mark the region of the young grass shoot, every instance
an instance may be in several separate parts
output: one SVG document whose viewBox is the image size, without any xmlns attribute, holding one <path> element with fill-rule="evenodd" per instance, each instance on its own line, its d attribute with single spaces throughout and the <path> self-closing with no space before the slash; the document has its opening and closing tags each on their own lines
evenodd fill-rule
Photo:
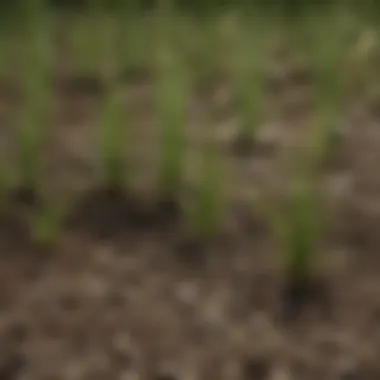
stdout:
<svg viewBox="0 0 380 380">
<path fill-rule="evenodd" d="M 167 23 L 171 24 L 169 4 L 163 3 L 158 16 L 157 31 L 158 38 L 156 56 L 156 70 L 155 102 L 161 137 L 161 156 L 158 169 L 159 190 L 162 196 L 164 201 L 176 201 L 181 191 L 183 183 L 184 165 L 186 150 L 186 129 L 189 101 L 188 75 L 185 64 L 182 59 L 175 51 L 169 32 L 169 27 Z"/>
<path fill-rule="evenodd" d="M 100 127 L 100 150 L 102 170 L 102 176 L 104 187 L 109 190 L 118 192 L 122 192 L 124 188 L 127 174 L 126 161 L 126 150 L 127 152 L 125 133 L 125 117 L 121 90 L 116 86 L 111 83 L 109 87 L 109 92 L 106 97 L 101 116 Z"/>
<path fill-rule="evenodd" d="M 48 133 L 49 119 L 51 108 L 51 54 L 49 20 L 42 3 L 37 6 L 31 10 L 32 15 L 25 27 L 25 39 L 27 59 L 28 64 L 25 69 L 24 88 L 25 103 L 21 115 L 19 140 L 19 156 L 20 184 L 22 188 L 34 194 L 38 191 L 43 179 L 43 155 L 45 139 Z"/>
<path fill-rule="evenodd" d="M 221 229 L 224 216 L 225 204 L 224 194 L 225 186 L 224 179 L 225 173 L 223 173 L 222 157 L 221 148 L 217 142 L 213 141 L 209 138 L 204 147 L 202 153 L 200 173 L 200 179 L 198 185 L 198 195 L 196 200 L 193 223 L 196 237 L 203 241 L 217 236 Z"/>
<path fill-rule="evenodd" d="M 265 75 L 263 68 L 266 56 L 266 32 L 264 28 L 260 30 L 260 25 L 255 25 L 259 21 L 249 19 L 236 25 L 237 33 L 235 40 L 235 50 L 233 68 L 233 75 L 235 82 L 235 88 L 240 120 L 240 124 L 237 136 L 238 149 L 245 153 L 251 151 L 255 143 L 258 131 L 263 121 L 263 109 L 265 97 L 264 83 Z"/>
</svg>

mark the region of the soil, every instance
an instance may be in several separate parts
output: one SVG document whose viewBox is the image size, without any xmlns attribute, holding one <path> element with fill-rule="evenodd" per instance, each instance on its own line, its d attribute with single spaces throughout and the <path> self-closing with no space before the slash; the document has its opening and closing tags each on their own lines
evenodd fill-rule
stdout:
<svg viewBox="0 0 380 380">
<path fill-rule="evenodd" d="M 357 99 L 344 116 L 342 136 L 321 180 L 325 197 L 326 229 L 316 265 L 321 276 L 301 289 L 286 282 L 282 267 L 281 251 L 260 206 L 261 194 L 274 202 L 284 198 L 290 183 L 287 160 L 297 147 L 304 145 L 309 131 L 307 127 L 312 106 L 310 93 L 312 76 L 303 70 L 280 79 L 272 74 L 266 121 L 256 143 L 271 149 L 254 149 L 253 154 L 237 155 L 234 150 L 237 112 L 228 82 L 221 79 L 205 92 L 194 95 L 188 129 L 189 159 L 185 188 L 179 204 L 155 200 L 153 188 L 158 154 L 158 137 L 153 106 L 151 77 L 139 74 L 138 79 L 122 74 L 121 85 L 127 88 L 125 100 L 129 110 L 129 125 L 133 125 L 133 147 L 126 142 L 137 170 L 133 171 L 133 187 L 128 194 L 112 194 L 96 187 L 97 179 L 95 121 L 104 90 L 95 76 L 74 76 L 56 82 L 56 113 L 47 151 L 48 163 L 46 189 L 57 196 L 71 190 L 78 195 L 56 244 L 47 250 L 36 247 L 28 234 L 27 221 L 33 210 L 20 206 L 20 193 L 14 195 L 0 222 L 0 380 L 144 379 L 149 380 L 215 379 L 232 380 L 317 380 L 354 379 L 371 380 L 380 378 L 380 239 L 377 234 L 380 223 L 380 177 L 376 175 L 380 156 L 380 138 L 378 120 L 371 107 L 365 107 L 356 112 Z M 197 168 L 205 127 L 213 127 L 215 138 L 225 146 L 226 171 L 232 178 L 228 186 L 228 207 L 220 235 L 206 242 L 194 239 L 182 211 L 191 208 L 197 192 Z M 2 143 L 12 144 L 12 121 L 20 104 L 1 92 Z M 8 161 L 13 163 L 12 148 L 1 151 Z"/>
</svg>

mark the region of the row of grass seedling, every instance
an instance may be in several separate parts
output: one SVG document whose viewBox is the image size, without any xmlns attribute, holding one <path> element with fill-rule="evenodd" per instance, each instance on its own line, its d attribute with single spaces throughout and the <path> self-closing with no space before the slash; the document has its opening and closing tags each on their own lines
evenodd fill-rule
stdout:
<svg viewBox="0 0 380 380">
<path fill-rule="evenodd" d="M 327 154 L 326 147 L 330 146 L 330 134 L 335 125 L 341 102 L 341 83 L 334 80 L 336 69 L 338 42 L 325 50 L 318 50 L 318 56 L 313 56 L 319 87 L 317 94 L 317 114 L 322 114 L 322 126 L 318 126 L 312 147 L 301 160 L 308 163 L 307 167 L 298 168 L 292 180 L 292 189 L 285 209 L 274 210 L 271 214 L 272 228 L 279 236 L 287 275 L 299 285 L 304 283 L 313 275 L 314 259 L 321 235 L 322 222 L 318 181 L 320 177 L 320 163 Z M 158 190 L 163 199 L 178 202 L 183 188 L 187 154 L 186 124 L 188 119 L 188 109 L 191 92 L 191 74 L 178 48 L 168 36 L 168 18 L 162 18 L 158 25 L 157 59 L 155 67 L 155 100 L 158 120 L 157 125 L 162 136 L 158 170 Z M 52 71 L 51 62 L 51 50 L 47 19 L 36 18 L 37 22 L 33 23 L 28 46 L 32 58 L 24 81 L 26 100 L 20 122 L 19 144 L 20 148 L 20 183 L 24 187 L 40 194 L 43 181 L 43 148 L 48 135 L 49 115 L 51 108 L 51 91 L 48 79 Z M 129 148 L 133 142 L 128 137 L 130 128 L 138 128 L 129 123 L 127 112 L 123 103 L 121 87 L 114 79 L 119 68 L 117 64 L 106 65 L 111 69 L 106 75 L 106 97 L 99 116 L 99 149 L 102 173 L 101 181 L 105 188 L 121 191 L 130 185 L 133 180 L 128 158 Z M 244 140 L 253 141 L 262 122 L 263 101 L 265 97 L 263 85 L 263 66 L 266 60 L 266 47 L 260 38 L 250 39 L 251 33 L 244 39 L 245 27 L 237 33 L 235 55 L 232 70 L 239 108 L 242 118 L 238 133 Z M 207 136 L 202 154 L 198 195 L 190 210 L 194 233 L 202 239 L 217 235 L 221 228 L 225 206 L 224 197 L 226 172 L 223 162 L 220 146 Z M 36 239 L 42 243 L 50 242 L 58 232 L 60 222 L 63 217 L 62 206 L 56 206 L 48 202 L 44 211 L 36 220 L 34 232 Z M 99 63 L 109 41 L 98 40 L 98 35 L 90 36 L 89 28 L 77 32 L 79 37 L 87 41 L 79 50 L 90 48 L 82 58 L 87 70 L 93 70 L 93 64 Z M 114 49 L 110 59 L 117 61 L 121 59 Z M 253 32 L 257 37 L 260 29 L 259 25 Z M 98 20 L 100 12 L 96 11 L 93 17 Z M 116 38 L 113 30 L 111 40 Z"/>
<path fill-rule="evenodd" d="M 306 40 L 309 45 L 306 50 L 309 54 L 315 79 L 315 100 L 313 112 L 309 120 L 312 132 L 309 139 L 291 163 L 293 169 L 291 188 L 284 212 L 280 215 L 275 210 L 274 229 L 277 233 L 285 258 L 285 271 L 288 285 L 286 294 L 293 307 L 300 307 L 296 304 L 307 302 L 310 297 L 318 297 L 322 295 L 312 293 L 319 290 L 315 286 L 315 281 L 320 275 L 317 270 L 317 255 L 323 241 L 323 234 L 326 221 L 326 215 L 323 209 L 323 199 L 321 189 L 323 178 L 323 168 L 328 164 L 339 149 L 343 138 L 341 114 L 349 86 L 348 76 L 343 64 L 347 48 L 343 43 L 344 33 L 335 23 L 340 21 L 339 17 L 332 19 L 326 19 L 322 26 L 313 24 L 311 29 L 307 30 L 310 26 L 302 25 L 301 29 L 296 31 L 302 35 L 309 32 L 316 33 L 311 40 Z"/>
</svg>

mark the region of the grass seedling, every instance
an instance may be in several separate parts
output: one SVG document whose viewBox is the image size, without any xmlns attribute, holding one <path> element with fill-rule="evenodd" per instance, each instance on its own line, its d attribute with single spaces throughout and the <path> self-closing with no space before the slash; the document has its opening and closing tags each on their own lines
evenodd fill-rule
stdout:
<svg viewBox="0 0 380 380">
<path fill-rule="evenodd" d="M 348 33 L 346 24 L 347 22 L 346 18 L 337 11 L 332 13 L 320 16 L 321 25 L 313 25 L 312 38 L 310 42 L 309 54 L 315 75 L 315 97 L 316 127 L 314 139 L 314 151 L 319 157 L 318 161 L 322 164 L 328 162 L 338 147 L 343 137 L 341 126 L 341 114 L 343 110 L 346 95 L 349 89 L 349 74 L 347 70 L 346 59 L 348 50 L 346 34 Z"/>
<path fill-rule="evenodd" d="M 9 66 L 11 62 L 9 58 L 11 51 L 12 42 L 11 35 L 11 31 L 5 28 L 1 28 L 0 45 L 0 77 L 3 78 L 8 77 L 11 71 Z M 8 191 L 12 181 L 12 172 L 10 168 L 6 159 L 6 156 L 2 156 L 0 164 L 0 210 L 5 204 L 6 198 L 8 194 Z"/>
<path fill-rule="evenodd" d="M 46 122 L 42 115 L 43 111 L 41 105 L 35 105 L 30 104 L 23 112 L 19 140 L 19 150 L 20 187 L 29 192 L 34 194 L 38 193 L 43 176 L 43 154 L 45 133 L 42 128 Z"/>
<path fill-rule="evenodd" d="M 0 47 L 1 51 L 0 60 L 0 71 L 2 76 L 8 74 L 9 72 L 10 67 L 9 66 L 10 62 L 8 57 L 11 55 L 12 49 L 11 51 L 12 44 L 11 31 L 1 28 L 0 30 L 1 34 L 0 39 Z"/>
<path fill-rule="evenodd" d="M 307 178 L 294 179 L 293 187 L 290 199 L 289 209 L 286 214 L 287 231 L 284 237 L 283 248 L 285 252 L 286 264 L 286 273 L 291 282 L 302 285 L 314 278 L 315 258 L 316 251 L 320 237 L 320 208 L 316 191 L 315 184 Z"/>
<path fill-rule="evenodd" d="M 220 231 L 224 208 L 223 184 L 223 180 L 225 173 L 222 172 L 222 160 L 220 148 L 217 143 L 209 141 L 203 149 L 200 176 L 199 192 L 195 207 L 194 220 L 193 219 L 195 234 L 201 241 L 203 241 L 216 236 Z"/>
<path fill-rule="evenodd" d="M 31 239 L 38 247 L 44 248 L 51 247 L 57 240 L 61 232 L 62 225 L 66 214 L 66 210 L 64 206 L 61 202 L 46 202 L 42 208 L 33 220 L 32 226 L 30 231 Z"/>
<path fill-rule="evenodd" d="M 316 255 L 322 235 L 322 209 L 321 196 L 319 191 L 317 182 L 319 175 L 318 167 L 314 161 L 314 156 L 307 151 L 307 155 L 301 155 L 296 158 L 297 164 L 295 173 L 293 177 L 290 192 L 282 206 L 277 209 L 272 203 L 264 202 L 264 213 L 268 216 L 274 232 L 277 237 L 284 260 L 286 281 L 296 287 L 300 287 L 305 286 L 315 279 L 315 261 Z"/>
<path fill-rule="evenodd" d="M 102 166 L 103 181 L 105 188 L 114 191 L 122 191 L 125 185 L 127 171 L 126 164 L 126 160 L 125 117 L 121 91 L 111 83 L 105 102 L 101 117 L 100 146 L 100 151 Z"/>
<path fill-rule="evenodd" d="M 188 100 L 185 74 L 181 72 L 181 67 L 167 56 L 168 61 L 162 69 L 158 84 L 157 103 L 162 140 L 162 155 L 159 167 L 159 186 L 164 198 L 171 199 L 177 198 L 182 186 L 185 154 L 186 148 L 186 137 L 185 128 L 187 120 L 187 114 Z"/>
<path fill-rule="evenodd" d="M 73 56 L 76 60 L 76 66 L 82 74 L 97 74 L 102 63 L 105 59 L 103 37 L 104 37 L 103 28 L 105 19 L 103 7 L 103 0 L 92 0 L 89 5 L 88 9 L 85 14 L 77 14 L 70 35 L 70 44 Z"/>
<path fill-rule="evenodd" d="M 263 62 L 265 62 L 266 53 L 265 44 L 265 30 L 260 28 L 260 25 L 255 25 L 258 20 L 253 20 L 254 27 L 248 26 L 244 23 L 239 22 L 237 37 L 235 42 L 236 46 L 234 57 L 233 74 L 235 81 L 235 88 L 238 108 L 241 120 L 238 135 L 238 145 L 246 151 L 253 147 L 258 129 L 262 123 L 263 119 L 263 108 L 265 96 Z"/>
<path fill-rule="evenodd" d="M 316 108 L 316 114 L 313 119 L 312 124 L 313 132 L 311 140 L 310 153 L 313 157 L 313 161 L 316 169 L 320 169 L 331 163 L 337 150 L 341 144 L 343 137 L 342 123 L 339 119 L 339 109 L 336 103 L 325 103 Z"/>
<path fill-rule="evenodd" d="M 1 210 L 6 206 L 7 196 L 8 196 L 8 192 L 11 186 L 12 176 L 10 170 L 10 169 L 5 163 L 1 163 L 0 166 L 0 210 Z"/>
<path fill-rule="evenodd" d="M 195 59 L 196 67 L 196 75 L 201 86 L 204 87 L 204 84 L 211 84 L 211 86 L 223 75 L 228 73 L 227 62 L 230 57 L 228 54 L 229 51 L 226 45 L 226 29 L 230 29 L 226 25 L 228 23 L 223 16 L 217 15 L 210 15 L 209 17 L 199 20 L 192 20 L 196 25 L 195 30 L 189 31 L 186 46 L 190 52 L 190 59 Z"/>
<path fill-rule="evenodd" d="M 117 47 L 119 52 L 120 66 L 122 73 L 133 73 L 135 69 L 141 69 L 146 63 L 146 53 L 149 33 L 148 24 L 142 13 L 142 11 L 138 0 L 131 0 L 122 5 L 116 21 L 118 25 Z"/>
<path fill-rule="evenodd" d="M 50 91 L 50 74 L 51 54 L 49 22 L 42 3 L 39 9 L 36 5 L 31 15 L 31 22 L 27 24 L 26 32 L 27 36 L 25 40 L 28 58 L 24 81 L 25 102 L 21 117 L 21 125 L 19 137 L 19 143 L 20 175 L 21 187 L 29 191 L 36 192 L 42 180 L 43 158 L 43 149 L 47 132 L 47 128 L 49 120 L 51 92 Z"/>
<path fill-rule="evenodd" d="M 157 41 L 155 55 L 156 60 L 155 75 L 155 106 L 158 117 L 162 140 L 161 145 L 162 154 L 158 169 L 158 179 L 160 192 L 164 201 L 176 199 L 179 191 L 182 186 L 183 155 L 184 147 L 183 128 L 184 124 L 183 105 L 181 101 L 183 96 L 182 90 L 178 85 L 178 67 L 175 63 L 174 53 L 168 27 L 172 27 L 172 8 L 170 0 L 161 0 L 157 9 L 156 22 L 156 31 Z"/>
<path fill-rule="evenodd" d="M 103 36 L 102 43 L 107 47 L 108 51 L 107 64 L 101 68 L 106 79 L 107 90 L 104 102 L 102 106 L 100 118 L 100 156 L 102 168 L 102 177 L 103 187 L 113 192 L 115 191 L 121 193 L 125 185 L 127 171 L 126 164 L 125 114 L 123 100 L 123 88 L 118 84 L 116 79 L 120 70 L 120 65 L 123 63 L 121 59 L 124 54 L 119 52 L 120 48 L 120 33 L 123 33 L 120 23 L 115 20 L 109 20 L 103 26 Z"/>
<path fill-rule="evenodd" d="M 164 201 L 172 201 L 177 199 L 182 187 L 183 181 L 184 163 L 186 147 L 186 137 L 185 128 L 187 120 L 188 96 L 188 77 L 185 64 L 181 60 L 179 55 L 175 53 L 175 47 L 170 35 L 170 29 L 173 25 L 173 21 L 171 5 L 170 1 L 163 0 L 160 4 L 159 12 L 157 16 L 156 72 L 155 101 L 162 141 L 161 146 L 162 155 L 159 163 L 158 172 L 159 189 Z"/>
</svg>

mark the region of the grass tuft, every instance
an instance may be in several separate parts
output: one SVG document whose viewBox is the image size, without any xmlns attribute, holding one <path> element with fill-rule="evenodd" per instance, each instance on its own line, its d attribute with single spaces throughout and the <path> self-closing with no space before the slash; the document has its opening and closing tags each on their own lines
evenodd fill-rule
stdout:
<svg viewBox="0 0 380 380">
<path fill-rule="evenodd" d="M 30 232 L 32 242 L 39 247 L 44 248 L 50 247 L 57 241 L 62 230 L 62 226 L 67 212 L 64 206 L 59 203 L 45 202 L 42 208 L 39 212 L 35 217 L 32 224 Z"/>
<path fill-rule="evenodd" d="M 43 179 L 43 165 L 44 159 L 43 154 L 50 120 L 51 104 L 51 57 L 50 22 L 42 7 L 41 9 L 34 9 L 31 25 L 26 30 L 25 40 L 28 66 L 26 68 L 24 80 L 24 90 L 25 100 L 24 107 L 21 113 L 20 128 L 18 137 L 19 147 L 19 165 L 21 186 L 32 191 L 37 191 Z"/>
<path fill-rule="evenodd" d="M 101 118 L 100 144 L 102 168 L 102 177 L 105 188 L 116 190 L 122 190 L 125 185 L 127 171 L 126 162 L 126 157 L 125 120 L 124 109 L 122 99 L 122 93 L 120 89 L 111 87 L 106 98 Z"/>
<path fill-rule="evenodd" d="M 184 67 L 178 58 L 170 50 L 164 49 L 161 52 L 158 71 L 156 101 L 157 108 L 162 141 L 161 148 L 162 155 L 159 164 L 158 172 L 159 180 L 159 188 L 164 198 L 171 199 L 176 199 L 180 192 L 183 184 L 184 166 L 186 151 L 186 128 L 188 108 L 188 88 L 187 77 Z"/>
<path fill-rule="evenodd" d="M 235 25 L 235 45 L 233 63 L 233 73 L 237 103 L 240 119 L 240 128 L 238 132 L 238 139 L 241 145 L 250 146 L 253 148 L 258 131 L 263 121 L 264 113 L 265 89 L 265 76 L 264 65 L 267 61 L 268 55 L 268 32 L 257 17 L 249 16 L 248 19 L 237 20 L 238 25 Z"/>
<path fill-rule="evenodd" d="M 199 193 L 197 198 L 193 220 L 195 235 L 201 240 L 206 240 L 216 236 L 220 232 L 224 215 L 224 177 L 225 173 L 222 172 L 222 158 L 220 148 L 218 144 L 214 142 L 208 142 L 204 148 L 202 154 L 202 159 L 200 173 Z"/>
<path fill-rule="evenodd" d="M 318 182 L 320 175 L 319 167 L 310 151 L 306 151 L 301 154 L 298 153 L 296 159 L 297 165 L 293 166 L 294 172 L 291 185 L 290 192 L 282 205 L 275 204 L 267 201 L 263 201 L 263 211 L 267 216 L 277 239 L 284 259 L 285 277 L 291 283 L 301 287 L 305 284 L 315 279 L 316 275 L 315 269 L 315 263 L 316 256 L 323 234 L 323 214 L 322 199 Z"/>
</svg>

